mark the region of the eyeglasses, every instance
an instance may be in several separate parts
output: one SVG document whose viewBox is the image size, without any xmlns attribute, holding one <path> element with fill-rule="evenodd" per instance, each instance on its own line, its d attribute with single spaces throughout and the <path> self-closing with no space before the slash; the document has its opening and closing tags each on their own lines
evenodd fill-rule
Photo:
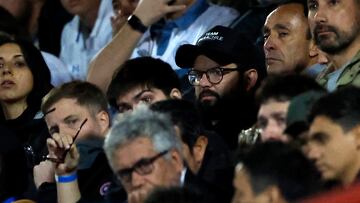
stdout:
<svg viewBox="0 0 360 203">
<path fill-rule="evenodd" d="M 120 180 L 126 183 L 129 183 L 131 180 L 133 171 L 134 171 L 140 175 L 145 175 L 150 174 L 153 170 L 153 163 L 159 158 L 163 156 L 167 153 L 169 152 L 169 150 L 165 150 L 165 151 L 159 153 L 153 157 L 149 158 L 145 158 L 141 159 L 132 166 L 134 167 L 122 169 L 117 172 L 117 175 Z"/>
<path fill-rule="evenodd" d="M 201 80 L 204 73 L 205 73 L 208 81 L 212 84 L 219 84 L 222 80 L 224 75 L 233 71 L 237 71 L 241 69 L 239 68 L 231 68 L 213 67 L 215 68 L 211 68 L 206 71 L 202 71 L 191 69 L 188 73 L 188 79 L 190 84 L 196 86 L 200 85 L 200 80 Z"/>
<path fill-rule="evenodd" d="M 71 148 L 75 142 L 75 141 L 77 138 L 82 128 L 87 121 L 88 120 L 86 117 L 79 127 L 74 137 L 73 136 L 73 141 L 69 146 L 69 148 L 65 150 L 61 158 L 60 159 L 49 157 L 49 155 L 43 157 L 43 160 L 47 160 L 57 163 L 64 163 L 67 153 L 71 150 Z"/>
</svg>

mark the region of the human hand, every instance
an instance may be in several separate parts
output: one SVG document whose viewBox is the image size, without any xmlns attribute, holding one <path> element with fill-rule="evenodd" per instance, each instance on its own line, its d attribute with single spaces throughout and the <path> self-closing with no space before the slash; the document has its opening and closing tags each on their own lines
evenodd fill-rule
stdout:
<svg viewBox="0 0 360 203">
<path fill-rule="evenodd" d="M 138 190 L 133 191 L 128 194 L 128 203 L 144 203 L 146 199 L 148 196 L 148 191 L 142 189 L 138 189 Z"/>
<path fill-rule="evenodd" d="M 62 175 L 66 174 L 71 173 L 76 170 L 76 169 L 78 165 L 80 156 L 77 150 L 76 145 L 73 145 L 73 140 L 72 136 L 66 135 L 61 135 L 58 133 L 54 133 L 52 137 L 47 139 L 47 145 L 49 153 L 47 159 L 53 162 L 55 166 L 55 173 L 58 175 Z"/>
<path fill-rule="evenodd" d="M 145 26 L 149 26 L 153 24 L 158 21 L 165 16 L 170 13 L 177 12 L 185 9 L 186 5 L 169 5 L 167 4 L 172 1 L 167 0 L 141 0 L 135 10 L 134 13 L 141 21 Z"/>
<path fill-rule="evenodd" d="M 43 161 L 39 163 L 41 164 L 35 166 L 33 170 L 34 180 L 36 188 L 39 188 L 42 183 L 48 182 L 50 183 L 55 182 L 55 170 L 54 165 L 52 162 L 48 161 Z"/>
<path fill-rule="evenodd" d="M 124 15 L 124 13 L 119 10 L 113 15 L 115 16 L 112 16 L 110 20 L 111 20 L 111 23 L 113 36 L 115 36 L 122 26 L 127 22 L 127 17 L 128 19 L 129 15 Z"/>
</svg>

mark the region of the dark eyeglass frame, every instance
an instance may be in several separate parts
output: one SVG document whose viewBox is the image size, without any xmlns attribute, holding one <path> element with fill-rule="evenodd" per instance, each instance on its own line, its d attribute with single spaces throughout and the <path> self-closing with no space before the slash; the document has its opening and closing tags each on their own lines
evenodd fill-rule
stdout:
<svg viewBox="0 0 360 203">
<path fill-rule="evenodd" d="M 219 66 L 208 69 L 209 70 L 204 71 L 201 71 L 193 69 L 190 70 L 187 74 L 189 83 L 194 86 L 196 86 L 200 85 L 200 80 L 202 79 L 203 75 L 204 74 L 205 74 L 208 81 L 213 85 L 218 84 L 223 80 L 224 75 L 233 71 L 237 71 L 242 70 L 238 67 L 234 68 L 226 68 Z M 210 79 L 211 78 L 209 75 L 211 71 L 214 72 L 218 71 L 221 75 L 218 81 L 215 81 L 215 82 Z M 193 81 L 191 77 L 194 77 L 194 79 L 197 79 L 198 83 L 192 82 Z"/>
<path fill-rule="evenodd" d="M 161 152 L 152 157 L 148 158 L 143 158 L 136 162 L 132 167 L 119 170 L 116 174 L 120 181 L 122 181 L 126 183 L 130 182 L 132 177 L 132 174 L 134 171 L 140 175 L 145 175 L 150 174 L 153 170 L 153 164 L 155 161 L 169 152 L 169 150 L 165 150 Z"/>
</svg>

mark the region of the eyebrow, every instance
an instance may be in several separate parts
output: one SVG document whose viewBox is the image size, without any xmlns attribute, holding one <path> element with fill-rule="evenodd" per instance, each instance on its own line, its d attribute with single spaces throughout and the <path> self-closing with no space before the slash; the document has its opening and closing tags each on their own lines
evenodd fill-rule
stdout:
<svg viewBox="0 0 360 203">
<path fill-rule="evenodd" d="M 20 58 L 24 57 L 22 54 L 18 54 L 12 57 L 13 58 Z M 4 60 L 4 57 L 0 57 L 0 60 Z"/>
<path fill-rule="evenodd" d="M 328 136 L 328 134 L 323 132 L 316 132 L 314 133 L 309 135 L 309 139 L 312 140 L 317 140 L 326 139 Z"/>
<path fill-rule="evenodd" d="M 152 90 L 150 89 L 146 89 L 144 90 L 143 90 L 137 94 L 133 97 L 135 100 L 138 100 L 144 93 L 148 92 L 152 92 Z"/>
<path fill-rule="evenodd" d="M 55 111 L 56 110 L 55 106 L 54 108 L 52 108 L 46 112 L 45 112 L 43 116 L 45 117 L 47 115 Z"/>
<path fill-rule="evenodd" d="M 289 26 L 289 25 L 280 24 L 276 24 L 274 27 L 275 30 L 286 30 L 290 31 Z"/>
<path fill-rule="evenodd" d="M 275 117 L 276 118 L 286 116 L 286 112 L 278 111 L 276 112 L 274 112 L 270 114 L 271 117 Z"/>
<path fill-rule="evenodd" d="M 13 57 L 14 58 L 24 57 L 23 56 L 22 54 L 18 54 Z"/>
</svg>

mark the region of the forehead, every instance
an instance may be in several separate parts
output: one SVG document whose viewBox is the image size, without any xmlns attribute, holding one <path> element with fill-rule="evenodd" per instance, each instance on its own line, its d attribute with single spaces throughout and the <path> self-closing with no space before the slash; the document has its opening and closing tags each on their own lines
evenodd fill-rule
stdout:
<svg viewBox="0 0 360 203">
<path fill-rule="evenodd" d="M 76 99 L 68 98 L 63 98 L 53 104 L 48 110 L 55 109 L 54 111 L 50 113 L 45 116 L 45 120 L 48 121 L 55 119 L 62 119 L 68 116 L 73 115 L 87 113 L 89 113 L 88 109 L 78 104 Z"/>
<path fill-rule="evenodd" d="M 262 104 L 261 104 L 260 108 L 259 113 L 260 114 L 268 112 L 287 112 L 290 101 L 278 101 L 271 99 L 270 100 Z"/>
<path fill-rule="evenodd" d="M 276 28 L 276 25 L 280 24 L 286 26 L 290 28 L 295 27 L 300 27 L 305 25 L 303 24 L 308 24 L 304 13 L 304 9 L 302 5 L 297 3 L 291 3 L 289 4 L 281 5 L 268 15 L 267 20 L 266 18 L 265 26 L 271 28 Z"/>
<path fill-rule="evenodd" d="M 311 138 L 315 135 L 319 133 L 329 135 L 327 136 L 343 134 L 343 130 L 341 126 L 333 121 L 329 118 L 325 116 L 321 115 L 316 117 L 315 118 L 311 124 L 310 127 L 308 136 Z"/>
<path fill-rule="evenodd" d="M 113 163 L 114 161 L 114 166 L 118 169 L 128 167 L 130 167 L 138 161 L 143 158 L 147 158 L 152 156 L 157 153 L 154 148 L 152 141 L 149 138 L 145 137 L 139 137 L 129 141 L 122 145 L 119 149 L 115 151 L 114 158 Z"/>
<path fill-rule="evenodd" d="M 194 62 L 194 69 L 199 70 L 206 70 L 210 68 L 212 68 L 220 65 L 215 61 L 208 57 L 204 55 L 200 55 L 197 57 L 196 58 Z"/>
<path fill-rule="evenodd" d="M 21 52 L 20 46 L 14 43 L 7 43 L 0 46 L 0 54 L 3 55 L 7 54 L 11 55 L 15 53 L 17 54 L 21 54 L 22 56 L 22 50 Z"/>
<path fill-rule="evenodd" d="M 203 71 L 207 70 L 211 68 L 222 66 L 222 67 L 231 68 L 236 68 L 236 64 L 235 63 L 231 63 L 223 66 L 218 63 L 212 59 L 205 55 L 200 55 L 195 59 L 194 63 L 194 67 L 193 68 L 197 70 L 201 70 Z"/>
</svg>

